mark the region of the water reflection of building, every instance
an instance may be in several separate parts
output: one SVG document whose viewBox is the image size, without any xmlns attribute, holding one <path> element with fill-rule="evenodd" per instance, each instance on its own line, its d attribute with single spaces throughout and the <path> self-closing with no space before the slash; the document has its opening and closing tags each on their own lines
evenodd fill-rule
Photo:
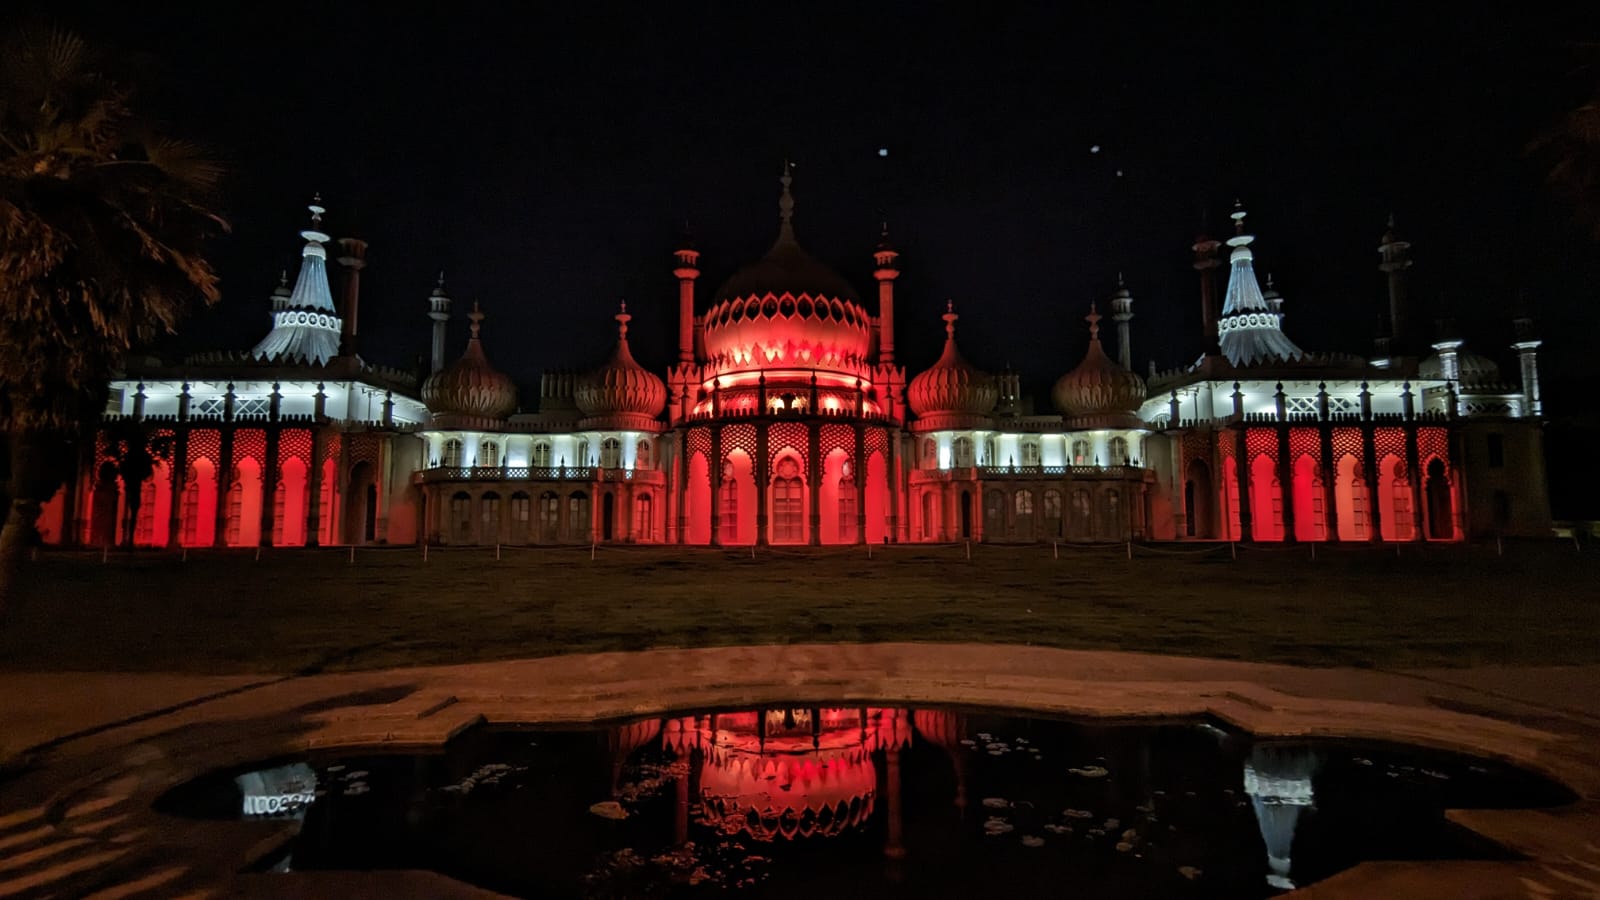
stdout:
<svg viewBox="0 0 1600 900">
<path fill-rule="evenodd" d="M 1317 758 L 1306 748 L 1259 745 L 1252 749 L 1251 756 L 1244 766 L 1244 788 L 1252 800 L 1259 827 L 1266 847 L 1269 867 L 1267 884 L 1280 889 L 1293 889 L 1291 854 L 1296 828 L 1303 812 L 1314 805 L 1313 777 L 1317 768 Z"/>
<path fill-rule="evenodd" d="M 111 385 L 105 428 L 83 451 L 78 474 L 45 506 L 39 527 L 49 543 L 165 547 L 361 544 L 541 545 L 569 543 L 820 545 L 953 541 L 1237 540 L 1271 542 L 1454 541 L 1485 534 L 1549 535 L 1536 329 L 1528 316 L 1510 317 L 1514 369 L 1470 351 L 1448 324 L 1429 343 L 1405 300 L 1410 244 L 1386 230 L 1378 249 L 1388 288 L 1388 332 L 1370 356 L 1306 351 L 1285 332 L 1285 297 L 1258 281 L 1243 211 L 1227 243 L 1201 236 L 1193 246 L 1204 326 L 1189 342 L 1191 362 L 1141 378 L 1130 346 L 1134 297 L 1120 281 L 1105 305 L 1116 331 L 1114 356 L 1092 310 L 1088 332 L 1068 333 L 1049 409 L 1034 409 L 1015 375 L 986 372 L 957 350 L 954 309 L 944 312 L 945 353 L 925 370 L 909 372 L 896 354 L 895 288 L 902 264 L 886 230 L 872 253 L 875 302 L 798 244 L 789 174 L 782 178 L 779 233 L 770 251 L 709 292 L 700 283 L 700 254 L 687 239 L 675 251 L 676 364 L 654 373 L 635 360 L 624 310 L 610 357 L 586 373 L 547 372 L 534 396 L 492 365 L 488 348 L 516 351 L 519 335 L 482 330 L 476 306 L 462 354 L 446 361 L 451 299 L 441 281 L 417 306 L 432 324 L 432 366 L 409 374 L 369 365 L 357 351 L 357 315 L 366 243 L 341 238 L 334 256 L 343 277 L 330 280 L 330 242 L 317 205 L 296 278 L 271 294 L 272 329 L 253 351 L 200 355 L 178 364 L 131 358 Z M 161 447 L 157 466 L 140 484 L 124 484 L 119 463 L 130 428 Z"/>
<path fill-rule="evenodd" d="M 306 810 L 316 798 L 317 781 L 314 771 L 307 763 L 296 763 L 288 765 L 245 773 L 235 777 L 235 784 L 242 795 L 242 814 L 249 818 L 281 818 L 304 819 Z"/>
</svg>

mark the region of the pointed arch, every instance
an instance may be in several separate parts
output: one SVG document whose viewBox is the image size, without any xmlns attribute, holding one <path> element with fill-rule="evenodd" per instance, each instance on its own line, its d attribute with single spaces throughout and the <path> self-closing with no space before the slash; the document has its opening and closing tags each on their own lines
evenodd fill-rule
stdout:
<svg viewBox="0 0 1600 900">
<path fill-rule="evenodd" d="M 1434 457 L 1428 461 L 1425 477 L 1424 489 L 1427 535 L 1430 540 L 1446 541 L 1456 539 L 1453 490 L 1446 465 L 1441 459 Z"/>
<path fill-rule="evenodd" d="M 1278 477 L 1276 460 L 1264 453 L 1255 456 L 1250 463 L 1250 490 L 1252 521 L 1252 539 L 1256 541 L 1280 541 L 1284 539 L 1283 495 L 1282 486 Z"/>
<path fill-rule="evenodd" d="M 1299 541 L 1322 541 L 1327 539 L 1325 511 L 1323 507 L 1324 489 L 1320 468 L 1311 454 L 1301 454 L 1294 462 L 1292 490 L 1295 538 Z"/>
<path fill-rule="evenodd" d="M 1192 458 L 1186 467 L 1184 489 L 1185 537 L 1208 539 L 1216 538 L 1215 489 L 1210 466 L 1204 459 Z"/>
<path fill-rule="evenodd" d="M 1370 537 L 1369 493 L 1361 464 L 1355 454 L 1344 454 L 1338 460 L 1336 473 L 1335 496 L 1337 509 L 1338 539 L 1342 541 L 1365 541 Z"/>
<path fill-rule="evenodd" d="M 889 534 L 888 523 L 889 500 L 887 466 L 883 452 L 874 449 L 867 457 L 867 468 L 863 495 L 859 498 L 864 505 L 866 521 L 866 540 L 873 544 L 886 543 Z"/>
<path fill-rule="evenodd" d="M 686 532 L 684 539 L 686 543 L 700 545 L 711 544 L 711 514 L 712 494 L 708 456 L 704 452 L 696 451 L 690 455 L 688 470 L 688 482 L 681 491 L 686 509 L 684 518 Z"/>
</svg>

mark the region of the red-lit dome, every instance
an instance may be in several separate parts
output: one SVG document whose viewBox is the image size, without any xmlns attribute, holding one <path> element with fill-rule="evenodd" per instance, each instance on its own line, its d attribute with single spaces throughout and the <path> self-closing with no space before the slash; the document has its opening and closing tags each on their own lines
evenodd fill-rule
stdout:
<svg viewBox="0 0 1600 900">
<path fill-rule="evenodd" d="M 469 317 L 471 321 L 471 335 L 462 357 L 429 377 L 422 386 L 422 398 L 437 424 L 470 426 L 487 420 L 496 421 L 506 419 L 517 407 L 516 388 L 511 379 L 493 367 L 488 361 L 481 345 L 480 332 L 483 315 L 475 306 Z"/>
<path fill-rule="evenodd" d="M 1089 347 L 1084 359 L 1078 366 L 1057 381 L 1052 392 L 1057 407 L 1069 418 L 1069 424 L 1084 427 L 1138 427 L 1137 410 L 1146 398 L 1144 382 L 1138 375 L 1124 368 L 1106 355 L 1098 338 L 1098 322 L 1101 318 L 1091 305 Z"/>
<path fill-rule="evenodd" d="M 661 379 L 638 364 L 633 358 L 626 337 L 627 323 L 631 318 L 624 303 L 623 311 L 616 316 L 619 326 L 619 339 L 612 357 L 605 365 L 581 378 L 574 388 L 574 401 L 584 417 L 582 427 L 612 428 L 622 430 L 649 430 L 659 427 L 655 420 L 666 403 L 667 391 Z"/>
<path fill-rule="evenodd" d="M 914 377 L 907 390 L 907 402 L 917 417 L 916 430 L 923 431 L 976 427 L 983 424 L 998 402 L 999 390 L 993 378 L 970 364 L 960 354 L 954 339 L 954 322 L 958 318 L 948 306 L 943 317 L 946 323 L 947 339 L 943 354 L 932 367 Z"/>
</svg>

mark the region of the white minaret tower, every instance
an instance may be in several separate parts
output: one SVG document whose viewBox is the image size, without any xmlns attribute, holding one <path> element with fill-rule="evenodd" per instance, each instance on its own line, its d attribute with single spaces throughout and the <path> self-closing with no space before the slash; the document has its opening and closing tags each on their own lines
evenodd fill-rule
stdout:
<svg viewBox="0 0 1600 900">
<path fill-rule="evenodd" d="M 1261 362 L 1298 359 L 1305 354 L 1281 331 L 1281 309 L 1275 309 L 1264 297 L 1253 270 L 1252 235 L 1245 233 L 1245 211 L 1237 201 L 1232 216 L 1237 234 L 1226 242 L 1232 249 L 1230 256 L 1230 275 L 1221 319 L 1218 324 L 1219 341 L 1223 355 L 1236 367 Z"/>
<path fill-rule="evenodd" d="M 1518 352 L 1524 403 L 1524 416 L 1537 417 L 1542 416 L 1542 403 L 1536 354 L 1542 342 L 1534 336 L 1533 319 L 1527 316 L 1520 316 L 1513 320 L 1514 330 L 1517 341 L 1510 346 Z"/>
<path fill-rule="evenodd" d="M 446 330 L 451 304 L 451 299 L 445 290 L 444 273 L 440 271 L 436 285 L 430 295 L 428 316 L 432 321 L 431 372 L 437 373 L 445 366 L 445 352 Z"/>
<path fill-rule="evenodd" d="M 1119 271 L 1117 278 L 1117 287 L 1110 300 L 1112 317 L 1116 324 L 1118 337 L 1118 360 L 1122 367 L 1131 371 L 1130 321 L 1133 317 L 1132 306 L 1133 300 L 1125 285 L 1122 275 Z"/>
</svg>

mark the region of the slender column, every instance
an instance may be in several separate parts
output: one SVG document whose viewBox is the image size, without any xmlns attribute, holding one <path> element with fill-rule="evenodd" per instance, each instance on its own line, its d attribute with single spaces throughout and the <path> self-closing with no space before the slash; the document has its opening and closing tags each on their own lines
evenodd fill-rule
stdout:
<svg viewBox="0 0 1600 900">
<path fill-rule="evenodd" d="M 756 459 L 752 461 L 753 479 L 756 485 L 756 543 L 761 546 L 769 546 L 769 494 L 771 479 L 769 424 L 764 421 L 757 423 L 757 446 Z"/>
<path fill-rule="evenodd" d="M 901 489 L 903 474 L 900 470 L 900 460 L 899 447 L 901 436 L 899 428 L 886 428 L 885 470 L 888 481 L 889 497 L 886 513 L 888 518 L 886 533 L 890 542 L 907 541 L 907 535 L 902 532 L 906 519 L 901 512 L 903 497 Z"/>
<path fill-rule="evenodd" d="M 1363 467 L 1367 490 L 1367 500 L 1368 522 L 1370 530 L 1369 541 L 1380 542 L 1382 538 L 1382 514 L 1379 501 L 1381 494 L 1379 487 L 1379 480 L 1382 476 L 1378 470 L 1375 448 L 1375 432 L 1369 417 L 1363 417 L 1367 420 L 1362 422 Z"/>
<path fill-rule="evenodd" d="M 723 467 L 722 452 L 722 426 L 714 423 L 711 427 L 711 459 L 708 468 L 708 475 L 710 483 L 710 504 L 711 546 L 725 546 L 721 530 L 720 502 Z"/>
<path fill-rule="evenodd" d="M 274 525 L 274 510 L 279 470 L 280 429 L 276 424 L 267 428 L 265 458 L 262 468 L 262 504 L 258 545 L 273 546 L 272 534 Z"/>
<path fill-rule="evenodd" d="M 863 544 L 867 543 L 866 524 L 866 494 L 868 489 L 865 441 L 866 431 L 864 426 L 858 423 L 855 427 L 855 458 L 853 466 L 853 474 L 855 485 L 856 511 L 856 544 Z"/>
<path fill-rule="evenodd" d="M 1420 541 L 1425 539 L 1423 528 L 1422 475 L 1419 464 L 1420 457 L 1416 422 L 1408 422 L 1405 427 L 1405 443 L 1407 478 L 1410 496 L 1411 540 Z"/>
<path fill-rule="evenodd" d="M 692 490 L 689 460 L 687 429 L 680 428 L 677 432 L 677 438 L 674 449 L 676 454 L 676 467 L 678 475 L 678 483 L 675 490 L 670 491 L 670 495 L 676 497 L 676 544 L 687 544 L 687 504 Z"/>
<path fill-rule="evenodd" d="M 1323 504 L 1326 540 L 1335 542 L 1339 540 L 1337 493 L 1338 462 L 1334 457 L 1331 424 L 1324 420 L 1319 426 L 1319 433 L 1323 498 Z"/>
<path fill-rule="evenodd" d="M 169 525 L 167 545 L 169 549 L 178 549 L 181 545 L 182 517 L 182 497 L 188 475 L 187 457 L 189 430 L 186 426 L 181 425 L 176 428 L 172 457 L 169 463 L 169 486 L 170 496 Z"/>
<path fill-rule="evenodd" d="M 893 365 L 895 348 L 893 283 L 900 273 L 896 265 L 898 254 L 891 245 L 885 221 L 882 231 L 881 240 L 874 253 L 875 268 L 874 276 L 879 286 L 879 362 L 884 365 Z"/>
<path fill-rule="evenodd" d="M 1250 479 L 1251 469 L 1246 436 L 1246 426 L 1240 423 L 1235 428 L 1232 438 L 1235 443 L 1234 465 L 1239 498 L 1240 520 L 1240 539 L 1244 541 L 1254 541 L 1253 517 L 1250 501 L 1251 495 Z"/>
<path fill-rule="evenodd" d="M 697 264 L 699 254 L 686 238 L 683 247 L 675 253 L 677 265 L 672 274 L 679 279 L 679 320 L 678 324 L 679 362 L 685 364 L 692 363 L 694 358 L 694 316 L 693 311 L 695 282 L 700 273 Z"/>
<path fill-rule="evenodd" d="M 220 428 L 220 444 L 219 463 L 216 474 L 217 486 L 217 497 L 214 526 L 214 547 L 227 547 L 226 539 L 228 495 L 234 479 L 234 462 L 233 457 L 234 429 L 231 424 Z"/>
<path fill-rule="evenodd" d="M 1289 425 L 1281 418 L 1277 426 L 1278 470 L 1279 489 L 1285 542 L 1293 543 L 1297 540 L 1295 532 L 1294 486 L 1294 461 L 1290 455 Z"/>
<path fill-rule="evenodd" d="M 308 473 L 308 492 L 306 518 L 306 547 L 316 547 L 320 545 L 322 483 L 323 479 L 323 467 L 322 462 L 326 449 L 327 438 L 323 427 L 316 425 L 312 431 L 312 455 Z"/>
<path fill-rule="evenodd" d="M 810 523 L 808 542 L 811 546 L 820 546 L 820 486 L 822 467 L 820 457 L 820 424 L 813 422 L 807 425 L 807 464 L 808 500 Z M 813 374 L 813 397 L 816 393 L 815 378 Z"/>
</svg>

